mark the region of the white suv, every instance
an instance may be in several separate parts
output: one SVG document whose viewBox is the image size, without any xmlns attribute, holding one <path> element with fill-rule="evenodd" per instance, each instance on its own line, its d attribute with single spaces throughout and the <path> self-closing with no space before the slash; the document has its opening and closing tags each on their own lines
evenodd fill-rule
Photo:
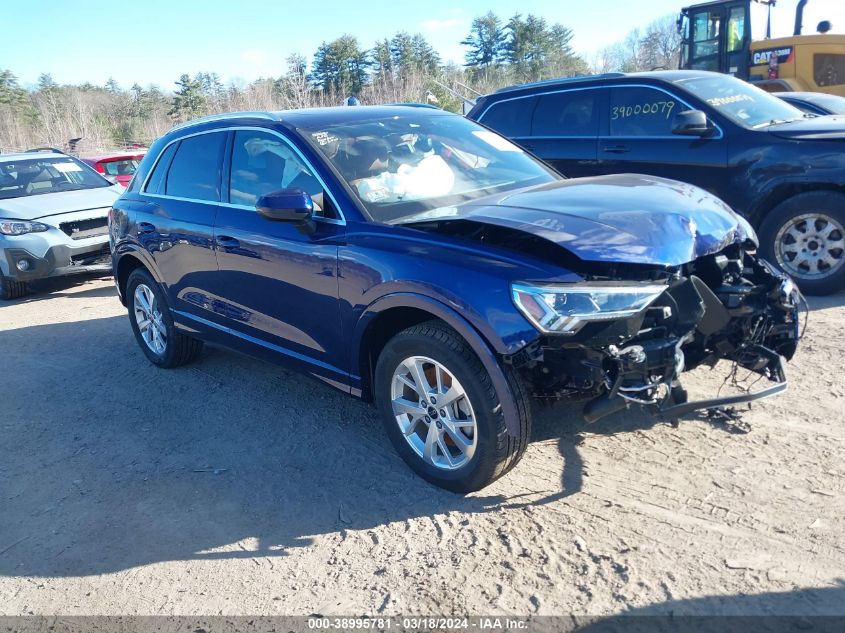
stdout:
<svg viewBox="0 0 845 633">
<path fill-rule="evenodd" d="M 114 185 L 80 160 L 56 150 L 46 150 L 0 155 L 0 299 L 9 300 L 20 296 L 27 291 L 27 281 L 48 277 L 97 270 L 110 271 L 107 217 L 112 204 L 124 190 Z"/>
</svg>

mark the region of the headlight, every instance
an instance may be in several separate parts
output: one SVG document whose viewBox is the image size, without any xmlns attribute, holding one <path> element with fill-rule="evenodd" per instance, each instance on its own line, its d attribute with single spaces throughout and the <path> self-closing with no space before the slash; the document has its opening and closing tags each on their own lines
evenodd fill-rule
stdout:
<svg viewBox="0 0 845 633">
<path fill-rule="evenodd" d="M 21 235 L 33 232 L 42 232 L 46 231 L 50 228 L 43 223 L 37 222 L 13 220 L 6 220 L 0 219 L 0 234 L 7 235 Z"/>
<path fill-rule="evenodd" d="M 512 295 L 515 306 L 541 331 L 547 333 L 573 334 L 587 322 L 619 319 L 634 316 L 648 306 L 666 289 L 666 285 L 629 285 L 590 283 L 567 285 L 534 285 L 518 283 L 512 285 Z"/>
</svg>

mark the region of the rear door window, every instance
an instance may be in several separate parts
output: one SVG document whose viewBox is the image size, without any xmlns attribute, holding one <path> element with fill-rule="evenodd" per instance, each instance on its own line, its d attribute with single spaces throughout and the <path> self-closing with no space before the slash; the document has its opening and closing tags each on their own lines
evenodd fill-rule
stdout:
<svg viewBox="0 0 845 633">
<path fill-rule="evenodd" d="M 485 112 L 480 122 L 504 136 L 512 138 L 525 137 L 530 134 L 531 116 L 536 100 L 534 96 L 502 101 L 494 104 Z"/>
<path fill-rule="evenodd" d="M 610 90 L 609 119 L 609 135 L 616 137 L 659 137 L 671 136 L 672 120 L 675 113 L 684 109 L 676 98 L 662 91 L 647 87 L 617 87 Z"/>
<path fill-rule="evenodd" d="M 170 163 L 178 147 L 179 143 L 175 141 L 164 150 L 156 164 L 147 184 L 145 191 L 152 194 L 164 194 L 164 184 L 166 180 L 167 170 L 169 169 Z"/>
<path fill-rule="evenodd" d="M 572 90 L 556 93 L 541 95 L 534 110 L 531 133 L 532 137 L 576 136 L 595 137 L 598 132 L 598 113 L 599 90 Z"/>
<path fill-rule="evenodd" d="M 165 195 L 183 198 L 215 202 L 220 200 L 220 175 L 225 136 L 226 132 L 216 132 L 197 135 L 183 139 L 180 143 L 169 169 L 165 185 Z"/>
</svg>

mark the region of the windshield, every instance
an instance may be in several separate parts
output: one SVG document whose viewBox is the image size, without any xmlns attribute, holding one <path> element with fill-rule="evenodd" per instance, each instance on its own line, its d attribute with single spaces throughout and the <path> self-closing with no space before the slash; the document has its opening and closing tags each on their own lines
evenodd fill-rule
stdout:
<svg viewBox="0 0 845 633">
<path fill-rule="evenodd" d="M 719 112 L 736 123 L 748 127 L 754 128 L 802 119 L 804 115 L 801 111 L 764 91 L 734 77 L 723 75 L 704 76 L 677 81 L 679 85 L 706 102 Z"/>
<path fill-rule="evenodd" d="M 806 100 L 810 103 L 821 107 L 832 114 L 840 115 L 845 114 L 845 98 L 834 95 L 828 95 L 820 93 L 807 98 Z"/>
<path fill-rule="evenodd" d="M 134 174 L 140 162 L 140 159 L 134 158 L 130 158 L 126 159 L 112 160 L 100 162 L 106 175 L 113 176 L 130 176 Z"/>
<path fill-rule="evenodd" d="M 5 199 L 92 188 L 107 187 L 112 184 L 90 168 L 74 158 L 66 155 L 51 155 L 5 161 L 0 161 L 0 199 Z"/>
<path fill-rule="evenodd" d="M 502 137 L 460 116 L 415 112 L 407 115 L 367 121 L 359 121 L 299 131 L 336 169 L 375 221 L 395 223 L 414 216 L 499 192 L 552 181 L 562 178 Z"/>
</svg>

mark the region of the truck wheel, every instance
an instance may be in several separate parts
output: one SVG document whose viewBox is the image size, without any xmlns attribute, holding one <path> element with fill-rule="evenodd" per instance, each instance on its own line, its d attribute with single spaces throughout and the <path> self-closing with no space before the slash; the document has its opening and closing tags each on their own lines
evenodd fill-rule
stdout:
<svg viewBox="0 0 845 633">
<path fill-rule="evenodd" d="M 25 295 L 28 291 L 28 287 L 26 283 L 17 281 L 1 276 L 0 277 L 0 300 L 12 300 Z"/>
<path fill-rule="evenodd" d="M 831 191 L 814 191 L 799 194 L 779 204 L 766 216 L 760 227 L 759 234 L 761 255 L 789 274 L 807 295 L 827 295 L 845 288 L 845 194 Z"/>
<path fill-rule="evenodd" d="M 203 342 L 184 335 L 175 328 L 162 288 L 144 268 L 138 268 L 131 273 L 126 283 L 126 295 L 130 323 L 138 344 L 151 362 L 163 368 L 173 368 L 187 363 L 196 358 L 202 350 Z"/>
<path fill-rule="evenodd" d="M 512 371 L 507 376 L 519 413 L 519 435 L 514 438 L 507 433 L 500 399 L 485 368 L 469 346 L 457 332 L 441 321 L 430 321 L 406 329 L 387 342 L 378 359 L 374 379 L 375 398 L 388 436 L 399 454 L 416 473 L 435 485 L 456 492 L 465 493 L 481 489 L 506 473 L 518 463 L 526 449 L 531 427 L 531 419 L 527 396 L 519 378 Z"/>
</svg>

